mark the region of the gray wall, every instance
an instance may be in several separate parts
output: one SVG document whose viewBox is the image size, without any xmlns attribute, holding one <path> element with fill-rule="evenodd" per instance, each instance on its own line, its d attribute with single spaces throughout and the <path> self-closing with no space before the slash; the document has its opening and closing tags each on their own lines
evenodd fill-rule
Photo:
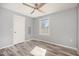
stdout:
<svg viewBox="0 0 79 59">
<path fill-rule="evenodd" d="M 77 19 L 76 8 L 71 9 L 67 10 L 66 10 L 52 14 L 46 16 L 40 17 L 36 19 L 35 18 L 34 27 L 34 35 L 35 33 L 34 38 L 36 38 L 46 41 L 51 42 L 54 43 L 52 42 L 59 44 L 69 47 L 76 48 L 77 47 L 76 42 L 77 39 L 76 34 L 77 36 L 76 31 L 76 23 Z M 39 19 L 45 19 L 43 18 L 48 19 L 49 19 L 50 25 L 49 23 L 50 27 L 49 25 L 50 29 L 50 35 L 48 36 L 44 35 L 40 35 L 39 32 Z"/>
<path fill-rule="evenodd" d="M 16 12 L 11 11 L 7 9 L 0 7 L 0 48 L 8 46 L 13 44 L 13 18 L 15 14 L 20 15 L 25 17 L 26 18 L 25 22 L 26 20 L 25 25 L 25 33 L 26 31 L 25 36 L 26 41 L 27 40 L 32 36 L 30 32 L 30 35 L 28 32 L 28 28 L 29 26 L 32 27 L 32 23 L 30 22 L 32 22 L 32 18 L 26 16 L 18 13 Z"/>
<path fill-rule="evenodd" d="M 12 13 L 1 8 L 0 9 L 0 48 L 6 46 L 10 45 L 11 43 L 12 45 L 12 37 L 13 25 L 12 27 L 13 22 L 12 17 L 13 19 L 12 15 L 14 15 Z"/>
</svg>

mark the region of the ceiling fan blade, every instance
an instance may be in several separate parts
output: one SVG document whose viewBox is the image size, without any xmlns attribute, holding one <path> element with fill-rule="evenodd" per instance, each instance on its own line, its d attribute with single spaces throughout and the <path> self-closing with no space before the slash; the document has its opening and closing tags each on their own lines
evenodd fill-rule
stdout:
<svg viewBox="0 0 79 59">
<path fill-rule="evenodd" d="M 34 13 L 35 9 L 35 7 L 31 13 L 32 15 Z"/>
<path fill-rule="evenodd" d="M 37 9 L 38 11 L 43 13 L 45 12 L 39 9 Z"/>
<path fill-rule="evenodd" d="M 24 5 L 32 8 L 36 8 L 32 6 L 25 3 L 21 3 Z"/>
<path fill-rule="evenodd" d="M 39 3 L 41 4 L 37 7 L 39 8 L 43 7 L 45 4 L 46 3 Z"/>
</svg>

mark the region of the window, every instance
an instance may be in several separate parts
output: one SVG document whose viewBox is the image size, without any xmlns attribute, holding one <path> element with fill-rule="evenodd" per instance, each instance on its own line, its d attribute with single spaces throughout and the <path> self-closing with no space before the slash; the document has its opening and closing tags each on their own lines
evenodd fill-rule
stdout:
<svg viewBox="0 0 79 59">
<path fill-rule="evenodd" d="M 47 35 L 49 34 L 49 20 L 47 19 L 42 19 L 44 20 L 40 20 L 40 34 Z"/>
</svg>

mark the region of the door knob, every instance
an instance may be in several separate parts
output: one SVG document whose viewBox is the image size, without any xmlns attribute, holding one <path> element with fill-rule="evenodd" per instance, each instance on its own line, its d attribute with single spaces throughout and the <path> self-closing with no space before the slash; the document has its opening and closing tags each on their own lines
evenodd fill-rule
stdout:
<svg viewBox="0 0 79 59">
<path fill-rule="evenodd" d="M 14 33 L 16 33 L 15 31 Z"/>
</svg>

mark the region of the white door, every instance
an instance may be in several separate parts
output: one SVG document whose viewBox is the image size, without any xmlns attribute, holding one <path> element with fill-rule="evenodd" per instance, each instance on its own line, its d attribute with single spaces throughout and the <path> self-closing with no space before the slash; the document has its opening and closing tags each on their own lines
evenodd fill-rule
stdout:
<svg viewBox="0 0 79 59">
<path fill-rule="evenodd" d="M 17 15 L 14 15 L 13 23 L 14 22 L 13 24 L 14 26 L 13 39 L 13 44 L 15 44 L 20 43 L 25 41 L 25 17 Z"/>
</svg>

